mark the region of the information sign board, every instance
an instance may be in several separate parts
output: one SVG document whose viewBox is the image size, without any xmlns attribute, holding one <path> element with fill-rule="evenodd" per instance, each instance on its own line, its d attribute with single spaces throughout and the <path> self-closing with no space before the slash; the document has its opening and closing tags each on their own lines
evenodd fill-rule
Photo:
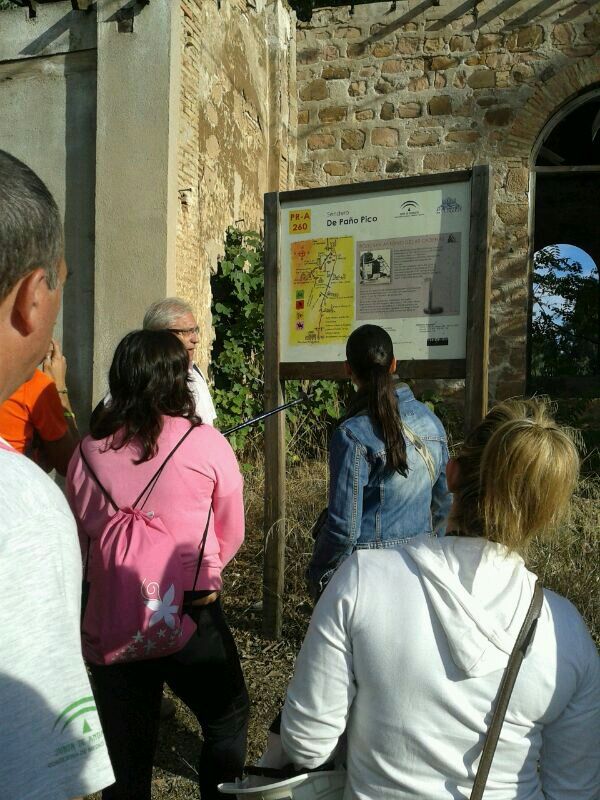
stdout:
<svg viewBox="0 0 600 800">
<path fill-rule="evenodd" d="M 390 332 L 397 357 L 403 360 L 426 359 L 464 359 L 466 355 L 467 300 L 471 198 L 470 175 L 462 181 L 425 187 L 387 188 L 387 181 L 378 182 L 378 190 L 333 197 L 306 197 L 280 201 L 279 232 L 280 285 L 279 289 L 280 353 L 283 363 L 344 361 L 344 345 L 353 328 L 368 322 L 380 325 Z"/>
<path fill-rule="evenodd" d="M 265 194 L 265 411 L 282 404 L 285 379 L 344 379 L 345 342 L 353 329 L 365 323 L 379 324 L 390 332 L 401 378 L 465 378 L 465 425 L 468 430 L 480 421 L 487 408 L 489 295 L 490 167 L 477 165 L 473 170 L 295 191 Z M 265 422 L 265 535 L 263 597 L 263 625 L 266 634 L 277 637 L 281 634 L 285 551 L 285 424 L 283 415 L 276 415 Z"/>
</svg>

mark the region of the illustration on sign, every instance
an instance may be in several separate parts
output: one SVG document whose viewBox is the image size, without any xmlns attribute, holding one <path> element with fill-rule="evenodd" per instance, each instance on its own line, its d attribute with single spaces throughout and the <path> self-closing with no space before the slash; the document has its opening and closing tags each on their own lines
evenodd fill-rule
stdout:
<svg viewBox="0 0 600 800">
<path fill-rule="evenodd" d="M 356 319 L 360 320 L 405 318 L 439 315 L 454 316 L 460 314 L 461 232 L 456 232 L 449 234 L 436 234 L 357 242 L 358 284 Z"/>
<path fill-rule="evenodd" d="M 291 271 L 293 312 L 290 316 L 290 345 L 344 342 L 351 330 L 354 314 L 354 243 L 352 237 L 330 237 L 305 240 L 291 243 Z"/>
</svg>

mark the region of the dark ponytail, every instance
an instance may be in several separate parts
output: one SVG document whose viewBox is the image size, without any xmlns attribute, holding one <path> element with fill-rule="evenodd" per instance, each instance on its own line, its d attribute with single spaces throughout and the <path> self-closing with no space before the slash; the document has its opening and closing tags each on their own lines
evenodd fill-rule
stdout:
<svg viewBox="0 0 600 800">
<path fill-rule="evenodd" d="M 363 383 L 367 398 L 367 411 L 372 421 L 380 426 L 386 449 L 386 467 L 391 471 L 397 471 L 405 477 L 408 473 L 406 447 L 398 405 L 394 389 L 394 380 L 390 370 L 394 358 L 392 341 L 389 335 L 383 328 L 373 325 L 362 325 L 351 334 L 346 344 L 346 357 L 353 374 Z"/>
</svg>

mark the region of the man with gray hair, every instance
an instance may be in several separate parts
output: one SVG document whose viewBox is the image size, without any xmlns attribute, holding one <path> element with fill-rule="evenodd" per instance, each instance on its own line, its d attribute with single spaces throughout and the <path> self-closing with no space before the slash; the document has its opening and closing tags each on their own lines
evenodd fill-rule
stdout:
<svg viewBox="0 0 600 800">
<path fill-rule="evenodd" d="M 175 297 L 169 297 L 152 304 L 146 312 L 143 322 L 143 328 L 149 330 L 168 330 L 177 336 L 182 342 L 187 350 L 190 363 L 190 384 L 196 403 L 196 412 L 204 423 L 213 425 L 216 413 L 205 377 L 193 360 L 196 347 L 198 343 L 199 329 L 191 306 L 182 299 Z"/>
<path fill-rule="evenodd" d="M 94 793 L 115 781 L 82 656 L 79 630 L 82 568 L 75 521 L 61 492 L 39 467 L 0 438 L 0 588 L 4 600 L 0 614 L 0 707 L 3 713 L 0 728 L 0 792 L 7 798 L 44 798 L 56 800 Z M 48 350 L 67 274 L 60 213 L 50 192 L 35 173 L 11 155 L 0 149 L 0 403 L 29 378 Z"/>
</svg>

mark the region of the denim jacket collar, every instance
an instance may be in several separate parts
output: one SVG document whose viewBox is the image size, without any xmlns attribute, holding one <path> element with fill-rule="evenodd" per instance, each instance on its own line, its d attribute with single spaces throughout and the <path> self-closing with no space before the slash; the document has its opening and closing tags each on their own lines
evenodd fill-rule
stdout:
<svg viewBox="0 0 600 800">
<path fill-rule="evenodd" d="M 339 425 L 351 418 L 358 415 L 367 414 L 368 393 L 366 389 L 362 388 L 357 390 L 355 395 L 348 404 L 344 416 L 339 420 Z M 404 402 L 415 398 L 409 386 L 401 381 L 398 376 L 394 375 L 392 380 L 394 384 L 394 390 L 399 400 Z"/>
</svg>

